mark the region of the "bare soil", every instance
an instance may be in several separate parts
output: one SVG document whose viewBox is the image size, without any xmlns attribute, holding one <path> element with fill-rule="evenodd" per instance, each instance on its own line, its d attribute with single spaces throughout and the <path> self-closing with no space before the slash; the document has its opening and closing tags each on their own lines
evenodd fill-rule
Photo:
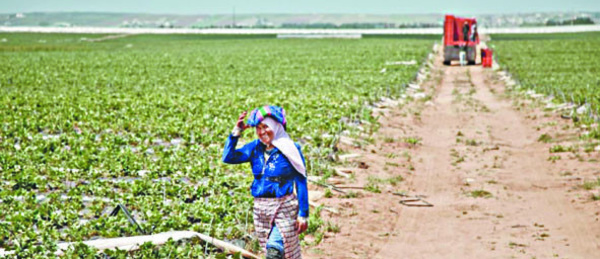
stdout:
<svg viewBox="0 0 600 259">
<path fill-rule="evenodd" d="M 315 202 L 340 211 L 336 213 L 323 210 L 321 214 L 328 231 L 318 245 L 305 247 L 304 258 L 600 258 L 600 202 L 591 198 L 598 190 L 585 190 L 582 183 L 600 178 L 600 154 L 596 151 L 584 152 L 579 137 L 584 130 L 574 127 L 572 122 L 560 118 L 559 114 L 544 110 L 534 101 L 511 95 L 493 71 L 477 66 L 443 66 L 438 54 L 430 77 L 422 86 L 432 99 L 412 101 L 400 107 L 378 110 L 381 126 L 372 144 L 344 145 L 340 147 L 346 152 L 360 155 L 341 165 L 353 174 L 353 178 L 331 177 L 328 182 L 344 188 L 345 194 L 334 191 L 331 198 L 319 198 Z M 422 197 L 434 207 L 412 207 L 401 205 L 399 201 L 406 198 L 393 193 Z M 550 148 L 557 145 L 576 148 L 571 152 L 550 153 Z M 552 137 L 548 144 L 537 140 L 543 133 Z M 313 185 L 311 189 L 318 192 L 324 189 Z M 315 237 L 307 236 L 306 241 L 310 243 Z"/>
</svg>

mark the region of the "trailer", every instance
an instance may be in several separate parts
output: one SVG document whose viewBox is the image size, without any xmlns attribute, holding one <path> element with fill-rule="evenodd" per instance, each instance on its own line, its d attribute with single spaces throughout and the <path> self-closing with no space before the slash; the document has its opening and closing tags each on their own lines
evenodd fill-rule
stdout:
<svg viewBox="0 0 600 259">
<path fill-rule="evenodd" d="M 446 15 L 444 25 L 444 59 L 443 63 L 446 65 L 450 65 L 452 60 L 460 60 L 460 55 L 461 51 L 465 51 L 465 57 L 467 64 L 474 66 L 477 55 L 477 46 L 479 43 L 479 36 L 477 32 L 477 23 L 475 18 L 468 18 L 456 17 L 452 15 Z"/>
</svg>

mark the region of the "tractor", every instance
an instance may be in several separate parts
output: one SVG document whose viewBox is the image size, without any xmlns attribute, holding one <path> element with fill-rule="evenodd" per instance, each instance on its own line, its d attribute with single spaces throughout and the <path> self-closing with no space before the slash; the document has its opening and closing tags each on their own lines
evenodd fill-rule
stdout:
<svg viewBox="0 0 600 259">
<path fill-rule="evenodd" d="M 477 51 L 477 46 L 479 43 L 479 36 L 477 32 L 477 23 L 475 18 L 468 18 L 456 17 L 452 15 L 446 15 L 444 25 L 444 65 L 450 65 L 452 60 L 461 60 L 461 52 L 463 53 L 462 62 L 465 62 L 469 65 L 474 65 L 476 61 Z"/>
</svg>

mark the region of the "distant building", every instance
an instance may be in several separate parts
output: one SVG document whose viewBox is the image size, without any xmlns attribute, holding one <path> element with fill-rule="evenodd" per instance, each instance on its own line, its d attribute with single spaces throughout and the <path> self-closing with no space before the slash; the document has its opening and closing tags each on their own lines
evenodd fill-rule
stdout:
<svg viewBox="0 0 600 259">
<path fill-rule="evenodd" d="M 70 27 L 74 26 L 70 23 L 66 22 L 60 22 L 56 23 L 52 26 L 57 27 Z"/>
<path fill-rule="evenodd" d="M 174 28 L 174 22 L 168 21 L 160 21 L 158 22 L 157 23 L 157 27 L 162 28 Z"/>
<path fill-rule="evenodd" d="M 25 18 L 25 14 L 21 13 L 17 13 L 13 14 L 10 14 L 6 17 L 9 19 L 18 19 Z"/>
<path fill-rule="evenodd" d="M 254 27 L 263 28 L 270 27 L 274 27 L 274 24 L 268 20 L 269 19 L 259 17 L 256 21 L 254 25 Z"/>
</svg>

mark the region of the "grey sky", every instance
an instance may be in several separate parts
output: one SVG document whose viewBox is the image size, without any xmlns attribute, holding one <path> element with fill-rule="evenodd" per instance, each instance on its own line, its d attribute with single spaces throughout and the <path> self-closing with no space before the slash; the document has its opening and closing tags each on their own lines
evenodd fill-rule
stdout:
<svg viewBox="0 0 600 259">
<path fill-rule="evenodd" d="M 150 13 L 173 14 L 229 14 L 235 6 L 236 13 L 339 13 L 400 14 L 448 13 L 461 14 L 482 14 L 568 11 L 600 11 L 600 0 L 499 0 L 493 1 L 459 0 L 455 1 L 441 0 L 414 0 L 410 1 L 400 0 L 376 0 L 362 1 L 340 0 L 216 0 L 212 1 L 196 0 L 169 0 L 165 1 L 151 0 L 0 0 L 0 13 L 25 12 L 58 12 L 63 11 L 100 12 Z"/>
</svg>

